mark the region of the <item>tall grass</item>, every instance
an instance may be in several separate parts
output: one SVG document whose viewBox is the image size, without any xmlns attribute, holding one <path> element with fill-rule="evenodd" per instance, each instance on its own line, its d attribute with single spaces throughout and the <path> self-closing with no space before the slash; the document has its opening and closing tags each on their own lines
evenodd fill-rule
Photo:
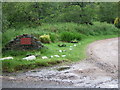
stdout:
<svg viewBox="0 0 120 90">
<path fill-rule="evenodd" d="M 104 22 L 105 23 L 95 22 L 94 21 L 93 25 L 80 24 L 72 23 L 60 23 L 50 24 L 46 24 L 46 23 L 41 25 L 41 26 L 33 28 L 18 28 L 20 29 L 16 28 L 8 29 L 7 31 L 3 33 L 3 46 L 10 40 L 14 38 L 18 35 L 25 34 L 31 34 L 37 37 L 38 38 L 39 36 L 44 34 L 51 35 L 51 38 L 52 42 L 59 41 L 61 37 L 60 36 L 63 31 L 66 32 L 75 32 L 81 34 L 79 33 L 86 35 L 86 36 L 93 35 L 91 36 L 106 35 L 110 35 L 117 34 L 119 30 L 119 29 L 114 26 L 113 24 L 109 24 Z"/>
<path fill-rule="evenodd" d="M 61 35 L 61 41 L 71 42 L 73 40 L 81 40 L 82 39 L 82 35 L 76 32 L 62 32 Z"/>
</svg>

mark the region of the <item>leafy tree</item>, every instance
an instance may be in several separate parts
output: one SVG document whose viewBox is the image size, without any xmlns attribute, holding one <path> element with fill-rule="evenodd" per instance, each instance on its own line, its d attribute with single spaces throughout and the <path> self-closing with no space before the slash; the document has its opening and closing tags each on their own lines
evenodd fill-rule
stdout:
<svg viewBox="0 0 120 90">
<path fill-rule="evenodd" d="M 117 10 L 118 6 L 116 1 L 116 3 L 104 2 L 105 3 L 100 3 L 100 7 L 99 16 L 100 21 L 103 22 L 114 23 L 114 19 L 117 17 L 118 13 L 118 8 Z"/>
<path fill-rule="evenodd" d="M 4 32 L 7 28 L 14 27 L 19 27 L 23 26 L 23 24 L 31 27 L 35 26 L 36 27 L 37 25 L 41 25 L 41 23 L 48 23 L 65 22 L 73 22 L 81 24 L 92 24 L 93 21 L 99 21 L 104 22 L 113 23 L 116 17 L 117 19 L 118 15 L 118 7 L 117 3 L 103 3 L 85 2 L 49 2 L 4 2 L 3 5 L 3 30 Z"/>
</svg>

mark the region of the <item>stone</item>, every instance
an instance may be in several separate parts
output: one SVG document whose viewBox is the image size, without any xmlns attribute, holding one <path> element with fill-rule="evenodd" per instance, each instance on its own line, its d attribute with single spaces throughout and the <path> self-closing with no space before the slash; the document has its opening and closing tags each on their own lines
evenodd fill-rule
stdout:
<svg viewBox="0 0 120 90">
<path fill-rule="evenodd" d="M 17 37 L 7 43 L 3 49 L 3 51 L 6 50 L 37 50 L 43 48 L 44 46 L 37 38 L 32 35 L 25 34 L 17 36 L 15 36 Z"/>
<path fill-rule="evenodd" d="M 58 55 L 53 55 L 56 57 L 61 57 Z"/>
<path fill-rule="evenodd" d="M 48 59 L 48 57 L 47 56 L 43 56 L 42 59 Z"/>
<path fill-rule="evenodd" d="M 36 56 L 33 55 L 23 58 L 23 60 L 35 60 L 36 58 Z"/>
<path fill-rule="evenodd" d="M 59 50 L 59 52 L 62 52 L 62 50 Z"/>
<path fill-rule="evenodd" d="M 16 78 L 12 77 L 9 77 L 9 79 L 14 80 Z"/>
<path fill-rule="evenodd" d="M 60 44 L 57 46 L 62 47 L 66 47 L 66 44 Z"/>
<path fill-rule="evenodd" d="M 7 57 L 3 58 L 0 58 L 0 60 L 9 60 L 14 58 L 12 57 Z"/>
<path fill-rule="evenodd" d="M 78 41 L 77 40 L 73 40 L 73 41 L 70 42 L 72 43 L 78 43 Z"/>
<path fill-rule="evenodd" d="M 74 44 L 75 47 L 78 45 Z"/>
<path fill-rule="evenodd" d="M 66 57 L 66 55 L 62 55 L 62 57 Z"/>
<path fill-rule="evenodd" d="M 53 56 L 50 56 L 50 58 L 53 58 Z"/>
</svg>

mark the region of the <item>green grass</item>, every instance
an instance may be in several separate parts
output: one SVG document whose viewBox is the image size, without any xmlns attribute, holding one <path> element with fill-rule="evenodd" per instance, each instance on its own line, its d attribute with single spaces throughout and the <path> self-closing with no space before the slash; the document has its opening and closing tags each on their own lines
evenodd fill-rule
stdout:
<svg viewBox="0 0 120 90">
<path fill-rule="evenodd" d="M 75 62 L 85 59 L 83 58 L 87 58 L 86 53 L 86 49 L 88 45 L 94 41 L 104 39 L 110 38 L 117 37 L 117 35 L 102 35 L 100 36 L 89 36 L 86 38 L 82 40 L 78 43 L 76 45 L 78 46 L 74 47 L 73 45 L 74 45 L 73 43 L 57 42 L 58 43 L 45 44 L 43 44 L 49 48 L 47 50 L 37 51 L 28 51 L 24 52 L 20 51 L 13 51 L 9 52 L 11 51 L 5 52 L 3 53 L 3 57 L 12 56 L 15 58 L 12 60 L 6 60 L 2 61 L 2 65 L 4 73 L 5 72 L 13 72 L 22 70 L 26 70 L 31 69 L 43 67 L 50 66 L 60 63 L 65 62 Z M 24 58 L 26 54 L 42 55 L 39 58 L 38 56 L 36 60 L 28 61 L 22 60 L 22 58 Z M 56 58 L 50 58 L 50 56 L 53 55 L 66 55 L 66 57 L 62 58 L 64 57 L 58 57 L 60 58 L 54 57 Z M 62 44 L 60 43 L 64 44 L 63 43 L 67 45 L 66 47 L 58 47 L 58 44 Z M 49 59 L 41 59 L 42 56 L 46 56 L 49 57 Z M 64 52 L 60 53 L 59 50 L 66 50 L 66 52 Z M 70 46 L 73 46 L 73 50 L 69 50 Z"/>
</svg>

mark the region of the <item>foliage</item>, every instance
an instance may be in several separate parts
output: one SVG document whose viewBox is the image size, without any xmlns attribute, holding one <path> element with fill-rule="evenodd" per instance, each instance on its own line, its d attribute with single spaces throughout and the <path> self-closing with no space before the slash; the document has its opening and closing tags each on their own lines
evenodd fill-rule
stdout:
<svg viewBox="0 0 120 90">
<path fill-rule="evenodd" d="M 117 34 L 119 30 L 119 29 L 114 26 L 113 24 L 109 24 L 105 22 L 103 23 L 97 22 L 92 23 L 95 25 L 90 26 L 92 25 L 81 25 L 78 27 L 76 29 L 77 32 L 87 35 L 94 35 L 92 36 L 99 35 L 108 35 Z"/>
<path fill-rule="evenodd" d="M 52 42 L 57 42 L 59 39 L 59 35 L 55 33 L 50 33 L 50 38 Z"/>
<path fill-rule="evenodd" d="M 43 43 L 50 43 L 51 41 L 50 36 L 48 35 L 44 35 L 40 36 L 40 41 Z"/>
<path fill-rule="evenodd" d="M 71 32 L 62 32 L 61 35 L 61 40 L 63 41 L 70 42 L 75 39 L 77 40 L 81 40 L 81 37 L 79 33 Z"/>
<path fill-rule="evenodd" d="M 118 2 L 112 2 L 114 3 L 107 2 L 103 2 L 105 3 L 100 3 L 99 8 L 100 6 L 99 13 L 99 20 L 103 22 L 114 23 L 114 19 L 118 16 Z"/>
<path fill-rule="evenodd" d="M 91 27 L 91 30 L 94 30 L 90 32 L 90 35 L 109 35 L 118 34 L 119 29 L 114 26 L 113 24 L 109 24 L 105 22 L 103 22 L 105 23 L 95 22 L 93 27 Z"/>
<path fill-rule="evenodd" d="M 117 16 L 117 12 L 118 4 L 113 2 L 114 3 L 103 3 L 85 2 L 56 2 L 58 3 L 50 2 L 14 2 L 3 2 L 3 32 L 4 32 L 9 28 L 19 28 L 23 25 L 27 26 L 28 27 L 33 27 L 40 26 L 44 23 L 53 23 L 60 22 L 58 23 L 64 22 L 64 23 L 68 22 L 72 22 L 82 24 L 88 24 L 92 25 L 93 22 L 97 20 L 98 21 L 106 22 L 110 23 L 114 21 L 114 20 Z"/>
</svg>

